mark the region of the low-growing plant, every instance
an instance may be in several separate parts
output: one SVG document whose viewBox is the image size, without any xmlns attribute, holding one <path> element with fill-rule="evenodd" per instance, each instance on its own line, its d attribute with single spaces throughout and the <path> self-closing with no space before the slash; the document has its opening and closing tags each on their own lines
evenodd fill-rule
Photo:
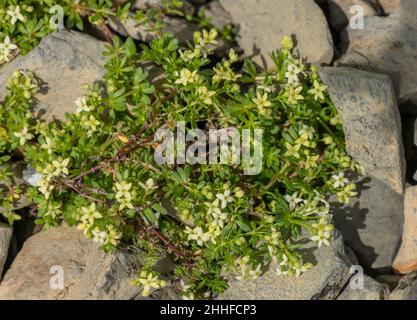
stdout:
<svg viewBox="0 0 417 320">
<path fill-rule="evenodd" d="M 168 34 L 154 40 L 139 51 L 131 39 L 123 43 L 115 37 L 113 45 L 106 45 L 107 64 L 103 84 L 95 83 L 76 102 L 76 114 L 67 114 L 65 121 L 48 123 L 37 118 L 33 107 L 38 84 L 37 77 L 27 70 L 16 71 L 9 81 L 7 94 L 0 109 L 0 163 L 9 164 L 11 154 L 20 158 L 37 172 L 36 186 L 28 188 L 27 195 L 37 207 L 37 223 L 49 228 L 65 222 L 78 228 L 109 252 L 122 244 L 136 245 L 147 258 L 135 281 L 145 296 L 169 284 L 175 287 L 183 298 L 204 298 L 223 292 L 227 287 L 227 274 L 234 274 L 238 280 L 257 278 L 269 264 L 280 275 L 298 276 L 313 265 L 304 260 L 299 240 L 307 234 L 309 239 L 319 246 L 329 244 L 333 229 L 329 198 L 334 195 L 342 203 L 348 203 L 351 196 L 355 196 L 355 185 L 344 176 L 345 171 L 359 169 L 346 153 L 341 120 L 314 68 L 308 68 L 295 52 L 291 38 L 285 37 L 281 49 L 271 55 L 275 67 L 261 73 L 248 58 L 242 64 L 233 48 L 223 60 L 217 60 L 210 55 L 216 43 L 217 31 L 204 31 L 196 33 L 188 48 L 180 48 L 177 40 Z M 187 129 L 201 129 L 207 133 L 210 129 L 234 128 L 239 131 L 263 129 L 262 141 L 250 140 L 250 146 L 261 142 L 262 152 L 261 172 L 256 175 L 244 175 L 244 163 L 224 164 L 157 164 L 153 155 L 162 143 L 154 138 L 158 129 L 164 128 L 175 131 L 177 122 L 184 122 Z M 11 171 L 2 165 L 0 180 L 8 182 L 2 190 L 3 215 L 12 223 L 21 217 L 12 210 L 14 201 L 22 195 L 20 189 L 10 184 Z M 154 267 L 157 261 L 167 256 L 176 263 L 172 273 L 159 274 Z"/>
<path fill-rule="evenodd" d="M 41 39 L 65 25 L 68 28 L 82 30 L 89 24 L 100 30 L 105 38 L 111 42 L 113 33 L 109 27 L 110 19 L 117 19 L 123 21 L 129 18 L 135 20 L 138 26 L 143 26 L 149 31 L 160 33 L 165 26 L 164 19 L 165 15 L 184 16 L 182 9 L 185 3 L 181 0 L 161 0 L 159 5 L 147 5 L 142 8 L 134 8 L 135 0 L 44 0 L 1 0 L 0 5 L 0 51 L 0 65 L 11 60 L 19 54 L 25 54 L 38 44 Z M 195 16 L 189 16 L 183 17 L 198 23 L 203 27 L 212 27 L 210 20 L 201 11 Z M 225 38 L 232 39 L 232 26 L 225 26 L 222 31 Z"/>
</svg>

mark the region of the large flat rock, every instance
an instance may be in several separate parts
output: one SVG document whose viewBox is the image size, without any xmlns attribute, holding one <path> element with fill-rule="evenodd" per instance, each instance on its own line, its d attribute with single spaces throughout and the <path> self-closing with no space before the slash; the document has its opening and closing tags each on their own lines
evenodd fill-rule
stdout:
<svg viewBox="0 0 417 320">
<path fill-rule="evenodd" d="M 381 272 L 390 270 L 395 255 L 399 245 L 403 223 L 403 207 L 405 176 L 405 163 L 401 133 L 400 117 L 396 103 L 391 82 L 388 76 L 349 68 L 325 68 L 320 71 L 321 78 L 329 87 L 330 96 L 340 114 L 344 128 L 348 153 L 365 168 L 367 177 L 359 181 L 358 188 L 360 194 L 358 199 L 352 199 L 351 206 L 339 208 L 335 215 L 335 224 L 343 233 L 349 246 L 353 249 L 366 269 Z"/>
<path fill-rule="evenodd" d="M 297 47 L 300 51 L 302 56 L 307 58 L 309 62 L 315 64 L 330 63 L 333 57 L 333 43 L 326 19 L 322 11 L 314 1 L 308 0 L 220 0 L 220 4 L 229 12 L 238 28 L 237 40 L 240 46 L 245 52 L 245 56 L 253 56 L 255 62 L 262 66 L 273 66 L 269 53 L 273 52 L 279 48 L 283 37 L 287 35 L 295 35 L 297 42 Z"/>
<path fill-rule="evenodd" d="M 40 44 L 25 56 L 21 56 L 3 66 L 0 70 L 0 101 L 3 99 L 8 80 L 16 69 L 22 69 L 32 71 L 44 83 L 43 87 L 35 97 L 39 102 L 37 107 L 44 119 L 49 120 L 57 119 L 62 120 L 66 112 L 74 112 L 76 109 L 75 100 L 83 94 L 83 85 L 92 83 L 101 79 L 104 74 L 104 58 L 102 54 L 104 43 L 89 36 L 78 32 L 62 30 L 48 36 L 41 41 Z"/>
<path fill-rule="evenodd" d="M 404 0 L 396 12 L 387 17 L 364 17 L 364 29 L 356 29 L 346 28 L 343 38 L 344 46 L 347 50 L 346 54 L 337 61 L 337 65 L 351 66 L 367 70 L 381 73 L 389 75 L 393 81 L 397 97 L 403 111 L 412 112 L 417 113 L 417 57 L 416 53 L 417 43 L 417 1 L 413 0 Z"/>
<path fill-rule="evenodd" d="M 230 280 L 229 287 L 218 299 L 225 300 L 294 300 L 321 299 L 326 300 L 335 299 L 351 277 L 350 268 L 355 259 L 344 245 L 341 235 L 337 233 L 331 247 L 322 247 L 319 249 L 309 246 L 304 248 L 306 256 L 306 260 L 313 263 L 314 267 L 303 274 L 299 278 L 293 277 L 279 276 L 272 270 L 268 270 L 265 274 L 254 280 L 244 281 Z"/>
<path fill-rule="evenodd" d="M 42 300 L 101 299 L 135 299 L 140 293 L 140 289 L 131 284 L 137 270 L 137 259 L 135 254 L 125 250 L 109 254 L 102 253 L 97 245 L 86 239 L 82 233 L 75 228 L 62 225 L 62 226 L 38 233 L 27 240 L 0 284 L 0 299 L 25 300 L 38 299 Z M 64 289 L 50 287 L 51 278 L 58 274 L 54 266 L 62 267 Z"/>
</svg>

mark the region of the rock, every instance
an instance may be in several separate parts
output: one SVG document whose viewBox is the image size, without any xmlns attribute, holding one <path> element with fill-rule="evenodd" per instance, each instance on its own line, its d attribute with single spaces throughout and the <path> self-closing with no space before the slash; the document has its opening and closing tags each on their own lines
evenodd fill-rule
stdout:
<svg viewBox="0 0 417 320">
<path fill-rule="evenodd" d="M 351 203 L 347 206 L 339 206 L 339 204 L 334 206 L 334 223 L 337 228 L 341 230 L 348 246 L 353 249 L 360 263 L 368 274 L 375 275 L 391 272 L 392 264 L 400 243 L 403 224 L 403 202 L 404 196 L 398 193 L 377 178 L 368 176 L 355 182 L 359 193 L 358 197 L 351 199 Z"/>
<path fill-rule="evenodd" d="M 269 67 L 274 66 L 269 54 L 279 48 L 283 37 L 287 35 L 295 35 L 297 42 L 297 47 L 300 51 L 302 56 L 307 58 L 309 62 L 317 65 L 331 63 L 333 56 L 333 41 L 324 14 L 316 3 L 310 0 L 260 0 L 256 1 L 238 0 L 220 0 L 220 4 L 231 14 L 234 22 L 238 27 L 237 41 L 247 56 L 253 57 L 255 62 L 260 65 Z"/>
<path fill-rule="evenodd" d="M 401 132 L 401 122 L 390 79 L 386 76 L 348 68 L 337 68 L 330 67 L 320 70 L 320 76 L 323 82 L 329 86 L 330 97 L 339 111 L 344 128 L 348 153 L 365 168 L 366 173 L 379 179 L 401 195 L 404 191 L 405 163 Z"/>
<path fill-rule="evenodd" d="M 379 2 L 384 11 L 384 13 L 389 14 L 393 13 L 396 10 L 399 5 L 401 1 L 402 0 L 379 0 Z"/>
<path fill-rule="evenodd" d="M 10 226 L 4 223 L 0 223 L 0 281 L 1 281 L 3 269 L 7 258 L 10 241 L 13 233 L 13 228 Z"/>
<path fill-rule="evenodd" d="M 258 300 L 256 299 L 275 300 L 321 299 L 326 300 L 335 299 L 348 281 L 351 276 L 350 269 L 352 262 L 344 245 L 342 236 L 337 232 L 331 247 L 322 247 L 319 249 L 312 247 L 311 244 L 304 248 L 306 256 L 306 261 L 310 261 L 315 264 L 313 268 L 297 278 L 293 277 L 278 276 L 274 271 L 270 269 L 260 277 L 254 280 L 244 281 L 238 281 L 233 278 L 229 280 L 229 288 L 221 295 L 216 299 L 221 300 Z"/>
<path fill-rule="evenodd" d="M 412 272 L 406 276 L 401 279 L 398 285 L 394 291 L 390 294 L 389 300 L 417 300 L 417 272 Z"/>
<path fill-rule="evenodd" d="M 376 277 L 375 280 L 383 284 L 387 285 L 390 291 L 393 291 L 398 285 L 403 276 L 399 275 L 396 275 L 391 274 L 387 275 L 381 275 Z"/>
<path fill-rule="evenodd" d="M 414 29 L 417 30 L 417 18 L 416 14 L 417 8 L 417 2 L 414 0 L 401 0 L 399 5 L 394 13 L 400 20 L 404 22 L 409 26 Z"/>
<path fill-rule="evenodd" d="M 405 274 L 417 270 L 417 186 L 406 188 L 404 203 L 404 225 L 401 246 L 393 264 L 393 269 L 395 273 Z"/>
<path fill-rule="evenodd" d="M 63 119 L 65 112 L 74 112 L 76 109 L 75 100 L 83 94 L 82 85 L 92 83 L 102 78 L 104 74 L 104 58 L 101 54 L 103 50 L 103 43 L 87 35 L 73 31 L 62 30 L 48 36 L 42 40 L 40 44 L 25 56 L 20 56 L 0 69 L 0 101 L 3 99 L 7 82 L 15 69 L 23 69 L 30 70 L 46 84 L 36 97 L 39 101 L 37 108 L 46 120 Z"/>
<path fill-rule="evenodd" d="M 416 58 L 417 36 L 417 26 L 411 27 L 411 18 L 407 19 L 407 14 L 402 11 L 387 17 L 365 17 L 364 22 L 364 29 L 356 29 L 346 28 L 346 32 L 342 36 L 342 42 L 347 50 L 346 54 L 337 61 L 337 65 L 350 66 L 366 70 L 385 74 L 390 76 L 394 84 L 398 101 L 402 112 L 408 112 L 417 113 L 417 67 Z M 413 13 L 415 20 L 415 13 L 417 10 L 417 1 L 413 1 L 408 10 Z M 407 104 L 412 106 L 404 109 Z M 405 23 L 409 20 L 409 24 Z"/>
<path fill-rule="evenodd" d="M 336 300 L 386 300 L 389 295 L 389 289 L 387 285 L 379 283 L 370 277 L 364 274 L 363 285 L 363 289 L 355 289 L 348 285 L 339 296 Z"/>
<path fill-rule="evenodd" d="M 364 16 L 372 16 L 378 13 L 373 6 L 368 2 L 364 0 L 329 0 L 328 5 L 328 14 L 329 24 L 337 31 L 341 31 L 344 27 L 348 25 L 350 20 L 356 12 L 355 11 L 351 12 L 351 8 L 354 6 L 361 6 L 363 9 Z"/>
<path fill-rule="evenodd" d="M 139 288 L 132 285 L 131 281 L 135 275 L 137 264 L 136 255 L 126 250 L 122 250 L 115 253 L 107 254 L 101 252 L 96 244 L 85 238 L 83 234 L 75 228 L 62 225 L 62 226 L 38 233 L 27 240 L 0 285 L 0 299 L 39 299 L 43 300 L 62 299 L 133 299 L 140 293 Z M 64 289 L 55 289 L 50 287 L 50 282 L 60 274 L 56 272 L 62 267 L 63 274 Z"/>
<path fill-rule="evenodd" d="M 138 25 L 138 23 L 135 19 L 131 18 L 127 18 L 126 20 L 122 21 L 114 17 L 109 19 L 109 25 L 113 30 L 126 37 L 129 36 L 134 39 L 149 42 L 155 38 L 156 36 L 155 32 L 148 30 L 150 26 L 144 25 Z M 161 32 L 170 32 L 178 39 L 181 44 L 185 45 L 188 41 L 192 41 L 194 32 L 198 31 L 198 25 L 183 19 L 182 18 L 166 16 L 163 20 L 165 27 Z"/>
<path fill-rule="evenodd" d="M 347 243 L 355 252 L 361 265 L 369 272 L 389 272 L 400 241 L 403 223 L 403 209 L 405 170 L 405 163 L 402 144 L 400 119 L 393 93 L 391 82 L 388 76 L 347 68 L 324 68 L 319 72 L 323 82 L 329 86 L 329 93 L 331 98 L 338 110 L 343 123 L 348 153 L 365 168 L 367 177 L 357 181 L 359 197 L 353 199 L 348 207 L 335 208 L 335 225 L 342 231 Z"/>
<path fill-rule="evenodd" d="M 221 29 L 225 26 L 232 23 L 233 19 L 229 12 L 225 10 L 218 0 L 214 0 L 201 7 L 204 11 L 206 17 L 211 19 L 211 22 L 216 28 Z"/>
</svg>

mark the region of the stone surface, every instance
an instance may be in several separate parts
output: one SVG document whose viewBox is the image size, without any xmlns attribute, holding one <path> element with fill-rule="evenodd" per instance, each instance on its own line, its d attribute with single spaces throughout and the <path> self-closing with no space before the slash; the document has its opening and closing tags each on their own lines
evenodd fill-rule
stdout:
<svg viewBox="0 0 417 320">
<path fill-rule="evenodd" d="M 392 15 L 397 17 L 403 22 L 415 30 L 417 30 L 417 17 L 416 13 L 417 9 L 417 2 L 414 0 L 401 0 L 400 3 L 393 13 L 394 14 Z"/>
<path fill-rule="evenodd" d="M 391 272 L 392 264 L 400 244 L 403 225 L 403 205 L 404 195 L 398 193 L 384 183 L 374 177 L 369 176 L 356 181 L 357 189 L 359 193 L 358 197 L 352 198 L 351 203 L 347 206 L 339 206 L 339 204 L 335 204 L 334 211 L 334 225 L 341 230 L 345 238 L 346 242 L 354 251 L 360 263 L 364 268 L 366 272 L 372 275 Z"/>
<path fill-rule="evenodd" d="M 323 247 L 317 249 L 310 246 L 305 248 L 306 255 L 305 260 L 313 263 L 314 267 L 297 278 L 293 277 L 278 276 L 273 270 L 269 270 L 260 277 L 254 280 L 244 281 L 238 281 L 231 278 L 229 284 L 230 288 L 217 298 L 220 300 L 258 300 L 256 299 L 274 300 L 324 299 L 323 300 L 335 299 L 348 281 L 351 276 L 350 269 L 353 260 L 349 256 L 348 249 L 344 246 L 343 239 L 338 232 L 330 247 Z"/>
<path fill-rule="evenodd" d="M 220 0 L 221 5 L 229 12 L 238 28 L 237 40 L 240 46 L 245 52 L 246 56 L 253 57 L 255 62 L 261 66 L 266 66 L 270 67 L 273 65 L 269 54 L 279 48 L 283 37 L 287 35 L 294 35 L 297 41 L 297 47 L 300 51 L 302 56 L 307 58 L 308 61 L 314 64 L 327 64 L 331 62 L 334 52 L 332 39 L 325 16 L 319 7 L 314 1 L 308 0 L 259 0 L 255 1 L 239 0 Z"/>
<path fill-rule="evenodd" d="M 389 289 L 387 285 L 379 283 L 370 277 L 366 275 L 364 275 L 363 289 L 355 289 L 348 285 L 339 296 L 336 300 L 386 300 L 389 295 Z"/>
<path fill-rule="evenodd" d="M 366 173 L 375 177 L 385 183 L 398 193 L 402 194 L 404 189 L 405 169 L 405 163 L 401 132 L 401 122 L 390 79 L 386 76 L 348 68 L 335 68 L 329 67 L 320 70 L 320 76 L 324 83 L 329 86 L 329 93 L 339 112 L 343 123 L 346 139 L 347 149 L 350 155 L 365 168 Z"/>
<path fill-rule="evenodd" d="M 379 0 L 379 2 L 384 11 L 384 13 L 389 14 L 393 13 L 396 10 L 399 5 L 401 1 L 402 0 Z"/>
<path fill-rule="evenodd" d="M 39 45 L 28 54 L 17 58 L 0 69 L 0 100 L 2 100 L 7 82 L 14 70 L 19 68 L 31 71 L 44 82 L 44 86 L 36 96 L 39 101 L 37 108 L 46 120 L 58 119 L 63 120 L 65 112 L 74 112 L 76 109 L 75 100 L 83 94 L 82 85 L 92 83 L 102 78 L 104 71 L 104 57 L 100 56 L 103 49 L 102 42 L 84 34 L 73 31 L 62 30 L 43 39 Z"/>
<path fill-rule="evenodd" d="M 13 233 L 13 228 L 7 224 L 3 223 L 0 222 L 0 281 L 1 281 L 3 269 L 5 263 L 7 258 L 10 241 Z"/>
<path fill-rule="evenodd" d="M 229 12 L 225 10 L 218 0 L 214 0 L 202 6 L 204 10 L 205 14 L 206 17 L 210 18 L 211 23 L 217 28 L 220 29 L 227 25 L 232 23 L 233 19 Z"/>
<path fill-rule="evenodd" d="M 403 230 L 401 247 L 394 261 L 393 269 L 396 273 L 405 274 L 413 271 L 417 269 L 417 186 L 406 188 L 404 203 L 404 226 Z"/>
<path fill-rule="evenodd" d="M 354 6 L 361 6 L 363 9 L 364 16 L 372 16 L 378 13 L 370 3 L 363 0 L 328 0 L 328 15 L 329 23 L 335 30 L 340 31 L 349 24 L 350 19 L 356 14 L 356 11 L 350 9 Z"/>
<path fill-rule="evenodd" d="M 348 207 L 335 208 L 335 224 L 343 233 L 348 244 L 356 253 L 359 261 L 367 271 L 384 272 L 391 270 L 392 263 L 399 245 L 403 224 L 403 210 L 405 166 L 401 134 L 401 123 L 390 80 L 387 76 L 348 68 L 325 68 L 320 71 L 321 78 L 329 87 L 329 93 L 341 116 L 344 128 L 348 153 L 359 163 L 364 167 L 368 177 L 358 180 L 358 187 L 359 197 L 353 199 Z"/>
<path fill-rule="evenodd" d="M 376 277 L 375 280 L 379 282 L 380 283 L 387 285 L 390 291 L 393 291 L 398 285 L 403 276 L 400 275 L 389 274 L 385 275 L 381 275 Z"/>
<path fill-rule="evenodd" d="M 417 58 L 416 54 L 417 42 L 417 21 L 413 27 L 412 18 L 407 18 L 408 14 L 413 14 L 414 20 L 416 20 L 415 13 L 417 10 L 417 1 L 413 1 L 408 9 L 411 13 L 403 9 L 388 17 L 365 17 L 364 22 L 364 28 L 354 30 L 348 27 L 342 37 L 342 41 L 347 52 L 337 61 L 337 65 L 350 66 L 389 75 L 393 82 L 400 107 L 402 112 L 412 112 L 417 113 Z M 413 106 L 405 109 L 406 104 Z"/>
<path fill-rule="evenodd" d="M 133 299 L 139 294 L 140 289 L 130 284 L 136 270 L 136 255 L 126 251 L 121 251 L 110 254 L 105 254 L 100 251 L 96 244 L 85 238 L 81 231 L 64 225 L 59 227 L 40 232 L 27 240 L 0 285 L 0 299 L 43 299 L 47 300 L 60 299 Z M 57 272 L 50 273 L 52 266 L 61 266 L 64 273 L 64 289 L 50 289 L 50 280 Z"/>
<path fill-rule="evenodd" d="M 417 300 L 417 272 L 412 272 L 400 280 L 398 285 L 395 289 L 390 295 L 389 300 Z"/>
</svg>

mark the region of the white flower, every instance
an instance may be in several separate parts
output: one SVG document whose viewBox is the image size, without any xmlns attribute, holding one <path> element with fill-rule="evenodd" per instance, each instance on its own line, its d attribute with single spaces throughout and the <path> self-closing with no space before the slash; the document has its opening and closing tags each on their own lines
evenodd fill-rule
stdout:
<svg viewBox="0 0 417 320">
<path fill-rule="evenodd" d="M 222 194 L 216 194 L 216 198 L 221 201 L 221 208 L 224 209 L 228 204 L 229 203 L 233 202 L 233 198 L 230 193 L 231 193 L 229 189 L 226 189 L 224 193 Z"/>
<path fill-rule="evenodd" d="M 150 191 L 158 188 L 158 186 L 152 178 L 149 178 L 144 184 L 141 182 L 139 182 L 139 185 L 144 189 L 147 191 Z"/>
<path fill-rule="evenodd" d="M 89 112 L 91 110 L 87 104 L 86 99 L 85 97 L 79 97 L 75 102 L 75 103 L 77 107 L 76 112 L 77 114 L 83 112 Z"/>
<path fill-rule="evenodd" d="M 320 248 L 323 244 L 327 246 L 330 246 L 330 241 L 329 243 L 330 234 L 328 233 L 323 233 L 325 232 L 312 236 L 311 239 L 312 241 L 317 242 L 318 247 Z"/>
<path fill-rule="evenodd" d="M 106 242 L 108 236 L 106 232 L 105 231 L 101 231 L 97 226 L 92 232 L 93 236 L 93 241 L 102 244 Z"/>
<path fill-rule="evenodd" d="M 67 168 L 70 160 L 69 158 L 64 159 L 60 158 L 58 159 L 53 161 L 52 164 L 54 166 L 55 170 L 53 174 L 55 176 L 57 176 L 63 173 L 66 175 L 70 174 L 69 173 Z"/>
<path fill-rule="evenodd" d="M 107 236 L 106 243 L 116 246 L 119 239 L 121 239 L 122 235 L 122 233 L 116 229 L 113 225 L 108 225 L 107 228 Z"/>
<path fill-rule="evenodd" d="M 49 204 L 46 212 L 45 215 L 52 217 L 54 219 L 55 219 L 62 214 L 61 207 L 61 205 L 59 204 Z"/>
<path fill-rule="evenodd" d="M 93 224 L 95 219 L 98 219 L 104 217 L 96 210 L 96 206 L 94 202 L 88 207 L 82 207 L 81 210 L 82 215 L 80 220 L 84 222 L 88 222 L 91 226 Z"/>
<path fill-rule="evenodd" d="M 40 192 L 44 195 L 46 200 L 48 200 L 52 191 L 53 191 L 54 187 L 51 183 L 50 185 L 50 181 L 45 178 L 43 178 L 38 181 L 37 186 Z"/>
<path fill-rule="evenodd" d="M 287 202 L 288 203 L 291 210 L 294 210 L 298 204 L 302 202 L 303 200 L 303 199 L 298 197 L 298 193 L 296 192 L 291 195 L 285 195 L 284 197 Z"/>
<path fill-rule="evenodd" d="M 313 137 L 315 132 L 315 129 L 306 125 L 302 125 L 304 126 L 299 130 L 298 134 L 302 137 L 306 139 L 310 139 L 310 141 Z"/>
<path fill-rule="evenodd" d="M 207 213 L 208 215 L 212 215 L 214 213 L 222 212 L 221 211 L 219 207 L 219 200 L 217 199 L 211 203 L 209 202 L 205 202 L 205 204 L 208 208 Z"/>
<path fill-rule="evenodd" d="M 209 233 L 204 233 L 201 227 L 195 227 L 188 236 L 188 240 L 192 240 L 196 241 L 199 246 L 202 246 L 204 242 L 207 242 L 211 237 Z"/>
<path fill-rule="evenodd" d="M 158 289 L 162 288 L 166 286 L 166 282 L 163 280 L 159 279 L 157 275 L 150 272 L 149 273 L 144 271 L 141 271 L 139 278 L 134 281 L 142 286 L 143 286 L 143 290 L 142 294 L 145 298 L 146 297 L 150 295 L 152 289 Z"/>
<path fill-rule="evenodd" d="M 197 69 L 192 72 L 189 70 L 185 68 L 183 68 L 180 72 L 180 77 L 174 82 L 177 84 L 181 84 L 185 86 L 189 83 L 193 83 L 198 81 L 199 77 L 197 73 Z"/>
<path fill-rule="evenodd" d="M 315 100 L 321 99 L 319 100 L 324 100 L 324 92 L 327 90 L 328 86 L 320 84 L 317 80 L 314 80 L 313 84 L 313 88 L 308 91 L 309 94 L 313 95 Z"/>
<path fill-rule="evenodd" d="M 53 151 L 52 148 L 53 146 L 52 139 L 48 137 L 45 137 L 45 143 L 43 144 L 41 144 L 40 148 L 43 149 L 47 150 L 47 152 L 50 156 L 51 155 Z"/>
<path fill-rule="evenodd" d="M 4 60 L 4 61 L 8 62 L 9 60 L 10 53 L 14 50 L 18 48 L 14 43 L 12 43 L 9 37 L 10 36 L 6 36 L 3 43 L 0 43 L 0 62 Z"/>
<path fill-rule="evenodd" d="M 92 133 L 96 131 L 98 126 L 99 126 L 100 122 L 92 115 L 86 116 L 88 115 L 83 115 L 81 119 L 82 126 L 87 129 L 88 129 L 88 134 L 90 137 Z"/>
<path fill-rule="evenodd" d="M 132 186 L 132 183 L 128 183 L 127 181 L 122 181 L 119 183 L 115 183 L 116 197 L 116 199 L 123 198 L 131 198 L 131 193 L 129 192 Z"/>
<path fill-rule="evenodd" d="M 24 146 L 23 145 L 27 142 L 26 141 L 30 140 L 34 138 L 34 135 L 28 132 L 28 128 L 25 126 L 20 133 L 14 133 L 14 135 L 18 138 L 19 138 L 20 145 Z"/>
<path fill-rule="evenodd" d="M 217 92 L 213 91 L 209 91 L 206 86 L 202 86 L 197 89 L 197 92 L 201 97 L 205 104 L 206 103 L 207 105 L 211 105 L 213 102 L 212 98 L 215 94 Z"/>
<path fill-rule="evenodd" d="M 268 100 L 268 94 L 265 92 L 262 96 L 258 90 L 256 98 L 253 98 L 252 100 L 256 105 L 258 107 L 259 111 L 261 114 L 265 114 L 266 112 L 265 108 L 268 107 L 269 107 L 273 104 L 269 101 Z"/>
<path fill-rule="evenodd" d="M 341 172 L 337 175 L 332 175 L 332 177 L 331 177 L 334 182 L 333 183 L 333 187 L 336 188 L 344 187 L 349 181 L 347 178 L 346 179 L 343 172 Z"/>
<path fill-rule="evenodd" d="M 17 5 L 14 9 L 15 10 L 11 9 L 7 10 L 7 15 L 11 17 L 11 24 L 14 25 L 18 20 L 22 22 L 26 21 L 25 20 L 25 17 L 21 14 L 19 5 L 18 7 Z"/>
</svg>

